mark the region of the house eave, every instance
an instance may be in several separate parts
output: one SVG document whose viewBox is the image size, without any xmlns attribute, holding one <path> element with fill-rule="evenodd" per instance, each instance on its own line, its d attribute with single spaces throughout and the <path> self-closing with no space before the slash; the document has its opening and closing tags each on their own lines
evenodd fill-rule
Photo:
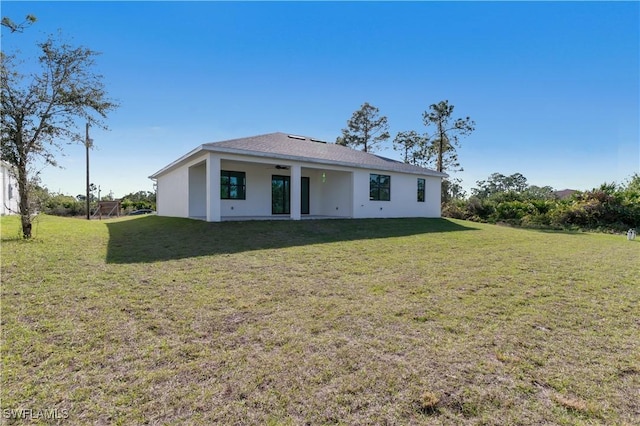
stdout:
<svg viewBox="0 0 640 426">
<path fill-rule="evenodd" d="M 149 179 L 156 180 L 161 175 L 177 167 L 186 162 L 191 158 L 199 153 L 204 150 L 204 145 L 201 145 L 196 148 L 164 167 L 156 172 L 149 176 L 148 175 Z"/>
<path fill-rule="evenodd" d="M 381 165 L 370 165 L 314 158 L 274 153 L 265 153 L 258 151 L 253 151 L 230 148 L 217 147 L 204 145 L 202 148 L 207 151 L 224 153 L 263 158 L 269 158 L 322 165 L 338 166 L 342 167 L 386 171 L 401 173 L 440 177 L 447 177 L 447 174 L 427 169 L 420 170 L 406 171 L 398 170 L 392 167 Z"/>
<path fill-rule="evenodd" d="M 163 174 L 187 162 L 195 156 L 203 152 L 209 152 L 238 155 L 248 157 L 255 157 L 259 158 L 281 160 L 320 165 L 361 169 L 383 171 L 407 174 L 444 178 L 448 177 L 448 174 L 424 168 L 420 170 L 399 170 L 396 168 L 383 165 L 371 165 L 322 159 L 307 157 L 247 150 L 223 147 L 218 147 L 206 144 L 203 144 L 148 177 L 154 181 Z"/>
</svg>

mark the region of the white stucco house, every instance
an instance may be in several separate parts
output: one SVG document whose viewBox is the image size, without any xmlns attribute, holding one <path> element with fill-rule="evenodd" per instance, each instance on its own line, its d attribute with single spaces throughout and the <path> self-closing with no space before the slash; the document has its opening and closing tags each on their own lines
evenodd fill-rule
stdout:
<svg viewBox="0 0 640 426">
<path fill-rule="evenodd" d="M 353 218 L 440 217 L 441 181 L 446 174 L 311 138 L 283 133 L 273 133 L 263 135 L 203 144 L 150 176 L 157 184 L 157 214 L 163 216 L 194 218 L 215 222 L 226 220 L 258 219 Z"/>
<path fill-rule="evenodd" d="M 0 160 L 0 176 L 1 181 L 0 190 L 0 196 L 3 204 L 0 207 L 0 215 L 9 215 L 18 213 L 18 187 L 14 172 L 12 174 L 13 167 L 7 162 Z"/>
</svg>

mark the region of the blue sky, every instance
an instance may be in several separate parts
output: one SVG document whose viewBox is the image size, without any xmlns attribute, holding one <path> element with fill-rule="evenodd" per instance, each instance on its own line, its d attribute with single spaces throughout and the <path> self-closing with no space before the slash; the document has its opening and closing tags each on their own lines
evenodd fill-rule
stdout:
<svg viewBox="0 0 640 426">
<path fill-rule="evenodd" d="M 587 190 L 613 180 L 620 183 L 640 170 L 640 2 L 282 2 L 2 2 L 1 14 L 19 22 L 28 13 L 36 15 L 39 21 L 22 34 L 2 34 L 2 50 L 20 48 L 25 56 L 33 55 L 35 42 L 60 29 L 71 42 L 101 52 L 95 71 L 103 75 L 109 95 L 122 106 L 108 117 L 109 131 L 91 130 L 96 147 L 91 154 L 91 181 L 117 197 L 140 190 L 153 190 L 148 176 L 202 143 L 280 131 L 334 142 L 351 115 L 364 101 L 378 107 L 389 120 L 391 135 L 407 130 L 425 131 L 421 115 L 432 104 L 448 98 L 456 116 L 469 116 L 476 121 L 476 132 L 463 139 L 458 155 L 465 172 L 455 173 L 467 191 L 494 172 L 524 174 L 533 185 Z M 60 162 L 64 169 L 44 168 L 41 181 L 52 191 L 73 195 L 84 193 L 84 146 L 67 146 Z M 389 141 L 380 154 L 400 159 Z"/>
</svg>

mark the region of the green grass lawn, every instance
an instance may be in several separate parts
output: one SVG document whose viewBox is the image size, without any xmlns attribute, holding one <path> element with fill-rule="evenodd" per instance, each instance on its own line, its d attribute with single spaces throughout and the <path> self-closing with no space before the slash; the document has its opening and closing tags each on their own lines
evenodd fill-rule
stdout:
<svg viewBox="0 0 640 426">
<path fill-rule="evenodd" d="M 97 221 L 42 216 L 36 219 L 33 241 L 19 240 L 19 223 L 16 217 L 2 217 L 2 359 L 1 400 L 3 423 L 22 423 L 10 415 L 9 409 L 60 410 L 63 424 L 430 424 L 638 424 L 640 416 L 640 244 L 617 235 L 531 231 L 454 220 L 414 219 L 296 221 L 213 223 L 153 216 Z M 42 418 L 25 423 L 51 422 Z"/>
</svg>

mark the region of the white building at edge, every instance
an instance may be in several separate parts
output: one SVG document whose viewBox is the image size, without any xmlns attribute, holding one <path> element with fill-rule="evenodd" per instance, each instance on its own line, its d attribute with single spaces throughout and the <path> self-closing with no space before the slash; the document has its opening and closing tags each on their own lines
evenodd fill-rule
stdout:
<svg viewBox="0 0 640 426">
<path fill-rule="evenodd" d="M 0 166 L 1 180 L 0 193 L 2 200 L 2 204 L 0 207 L 0 215 L 4 215 L 17 214 L 19 201 L 18 194 L 18 188 L 17 181 L 14 174 L 12 173 L 13 167 L 7 162 L 0 160 Z"/>
</svg>

